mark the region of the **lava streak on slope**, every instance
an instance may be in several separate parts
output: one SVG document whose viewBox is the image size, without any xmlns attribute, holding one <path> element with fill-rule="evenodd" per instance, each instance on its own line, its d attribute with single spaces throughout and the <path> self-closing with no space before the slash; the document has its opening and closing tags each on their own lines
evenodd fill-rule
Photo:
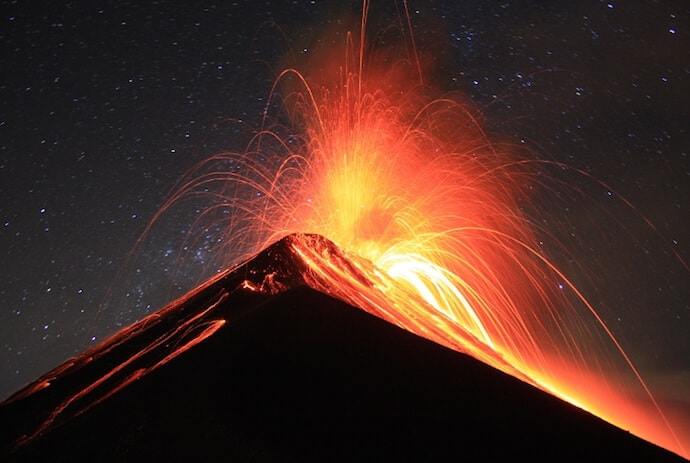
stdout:
<svg viewBox="0 0 690 463">
<path fill-rule="evenodd" d="M 288 244 L 298 237 L 288 237 L 264 250 L 260 255 L 231 272 L 227 271 L 206 282 L 184 296 L 142 320 L 119 332 L 77 357 L 66 362 L 20 390 L 0 405 L 0 424 L 9 426 L 2 429 L 2 445 L 20 448 L 59 426 L 83 414 L 140 378 L 154 371 L 214 334 L 228 322 L 232 322 L 273 294 L 303 285 L 304 263 L 294 259 Z M 4 452 L 13 449 L 1 448 Z"/>
</svg>

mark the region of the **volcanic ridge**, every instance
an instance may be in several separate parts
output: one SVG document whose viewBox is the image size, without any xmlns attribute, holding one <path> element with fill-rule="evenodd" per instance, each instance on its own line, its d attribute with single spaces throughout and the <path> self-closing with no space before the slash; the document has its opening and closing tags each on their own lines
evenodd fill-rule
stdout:
<svg viewBox="0 0 690 463">
<path fill-rule="evenodd" d="M 41 377 L 0 404 L 0 455 L 3 461 L 219 461 L 375 461 L 395 459 L 422 461 L 454 458 L 466 460 L 597 461 L 686 461 L 677 455 L 637 437 L 555 397 L 464 354 L 446 348 L 408 332 L 329 295 L 312 284 L 312 270 L 293 250 L 293 244 L 307 242 L 315 252 L 328 253 L 347 266 L 348 257 L 335 245 L 321 236 L 294 234 L 274 243 L 243 265 L 214 278 L 178 300 Z"/>
</svg>

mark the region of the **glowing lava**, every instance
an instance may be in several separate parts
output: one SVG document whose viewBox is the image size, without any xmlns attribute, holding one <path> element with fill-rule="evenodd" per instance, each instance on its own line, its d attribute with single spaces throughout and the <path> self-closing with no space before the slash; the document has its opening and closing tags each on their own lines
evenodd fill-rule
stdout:
<svg viewBox="0 0 690 463">
<path fill-rule="evenodd" d="M 359 39 L 350 34 L 336 60 L 313 77 L 291 67 L 281 73 L 271 93 L 264 124 L 243 153 L 222 153 L 200 164 L 160 212 L 187 198 L 200 196 L 210 204 L 201 214 L 196 228 L 205 233 L 204 223 L 222 227 L 227 237 L 218 256 L 231 265 L 242 261 L 279 238 L 293 232 L 323 234 L 352 256 L 347 261 L 316 250 L 306 242 L 293 250 L 313 268 L 313 283 L 323 290 L 424 337 L 477 358 L 560 397 L 646 439 L 688 456 L 668 419 L 634 365 L 589 302 L 544 253 L 519 205 L 539 183 L 529 161 L 491 142 L 468 107 L 455 98 L 431 98 L 422 81 L 417 57 L 379 45 L 367 50 L 364 38 L 368 5 L 366 1 Z M 282 125 L 268 124 L 281 116 L 290 122 Z"/>
</svg>

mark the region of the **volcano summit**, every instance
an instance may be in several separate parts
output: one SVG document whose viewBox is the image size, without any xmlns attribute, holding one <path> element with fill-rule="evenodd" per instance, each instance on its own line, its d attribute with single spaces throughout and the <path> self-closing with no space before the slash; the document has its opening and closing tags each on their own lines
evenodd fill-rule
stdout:
<svg viewBox="0 0 690 463">
<path fill-rule="evenodd" d="M 684 461 L 680 457 L 616 427 L 525 382 L 474 359 L 407 332 L 325 292 L 314 269 L 301 257 L 300 249 L 325 256 L 366 285 L 373 285 L 336 245 L 317 235 L 288 235 L 245 264 L 210 281 L 171 304 L 52 371 L 12 396 L 0 406 L 0 431 L 4 461 L 111 461 L 176 460 L 213 461 L 223 459 L 238 461 L 358 461 L 400 458 L 411 460 L 462 458 L 490 460 L 527 458 L 533 461 L 625 460 L 630 461 Z"/>
</svg>

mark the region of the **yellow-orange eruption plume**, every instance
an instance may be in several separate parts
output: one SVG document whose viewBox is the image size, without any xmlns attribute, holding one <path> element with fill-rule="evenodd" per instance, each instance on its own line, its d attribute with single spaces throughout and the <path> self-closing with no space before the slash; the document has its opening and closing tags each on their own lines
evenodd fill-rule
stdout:
<svg viewBox="0 0 690 463">
<path fill-rule="evenodd" d="M 228 237 L 220 254 L 226 262 L 237 263 L 290 232 L 316 233 L 329 238 L 352 257 L 346 262 L 310 245 L 308 237 L 293 250 L 311 265 L 313 283 L 336 296 L 422 336 L 475 357 L 592 412 L 636 434 L 682 454 L 683 446 L 636 368 L 588 301 L 544 254 L 520 205 L 539 184 L 528 160 L 490 142 L 468 107 L 455 98 L 430 98 L 419 74 L 418 60 L 383 49 L 366 52 L 364 36 L 367 2 L 358 44 L 350 34 L 331 74 L 308 76 L 291 67 L 281 73 L 271 93 L 263 129 L 256 134 L 244 153 L 221 153 L 197 166 L 163 210 L 187 197 L 212 197 L 212 204 L 200 214 L 198 224 L 222 225 Z M 289 125 L 268 125 L 282 110 Z M 615 378 L 626 375 L 633 378 L 633 385 Z M 644 402 L 634 401 L 632 395 L 644 395 Z"/>
</svg>

